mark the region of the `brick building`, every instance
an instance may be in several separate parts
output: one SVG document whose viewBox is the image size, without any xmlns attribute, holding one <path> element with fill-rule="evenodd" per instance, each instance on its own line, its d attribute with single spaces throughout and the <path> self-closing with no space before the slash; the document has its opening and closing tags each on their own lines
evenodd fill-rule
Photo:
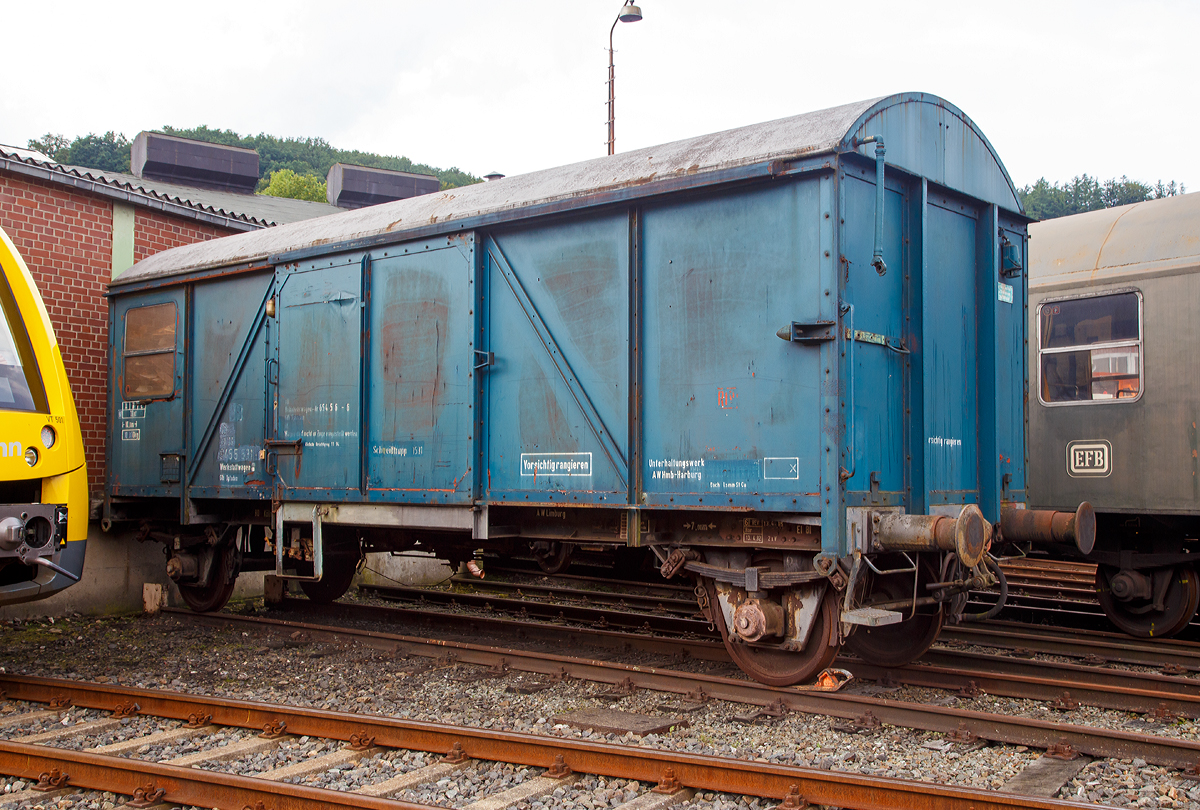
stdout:
<svg viewBox="0 0 1200 810">
<path fill-rule="evenodd" d="M 135 150 L 135 176 L 55 164 L 44 155 L 19 148 L 0 146 L 0 224 L 21 252 L 41 292 L 58 339 L 80 417 L 92 492 L 102 489 L 104 476 L 107 375 L 108 311 L 105 293 L 108 282 L 135 262 L 164 249 L 231 234 L 338 212 L 340 208 L 322 203 L 267 197 L 251 193 L 257 180 L 257 156 L 240 155 L 242 174 L 254 171 L 247 190 L 245 177 L 235 186 L 228 177 L 170 167 L 170 157 L 153 152 L 158 136 L 149 136 L 150 154 L 147 160 L 144 133 L 141 165 Z M 210 166 L 220 162 L 227 148 L 187 141 L 167 145 L 206 152 Z"/>
</svg>

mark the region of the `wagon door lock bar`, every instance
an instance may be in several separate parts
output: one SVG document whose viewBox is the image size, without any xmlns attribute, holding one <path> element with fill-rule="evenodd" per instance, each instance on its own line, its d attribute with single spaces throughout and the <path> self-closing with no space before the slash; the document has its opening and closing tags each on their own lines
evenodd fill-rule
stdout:
<svg viewBox="0 0 1200 810">
<path fill-rule="evenodd" d="M 804 345 L 818 345 L 823 342 L 833 341 L 836 337 L 834 321 L 814 321 L 812 322 L 793 322 L 780 328 L 776 333 L 778 337 L 786 341 L 795 342 Z"/>
</svg>

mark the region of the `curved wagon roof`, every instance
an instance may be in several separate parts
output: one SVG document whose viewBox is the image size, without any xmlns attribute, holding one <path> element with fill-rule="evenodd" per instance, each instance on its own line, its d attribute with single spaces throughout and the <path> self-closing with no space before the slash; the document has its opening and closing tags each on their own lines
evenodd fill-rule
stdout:
<svg viewBox="0 0 1200 810">
<path fill-rule="evenodd" d="M 871 135 L 885 137 L 887 163 L 1014 212 L 1022 210 L 1010 178 L 989 142 L 970 119 L 950 103 L 926 93 L 901 93 L 558 167 L 167 250 L 144 259 L 111 283 L 116 286 L 211 269 L 260 263 L 285 254 L 328 246 L 351 248 L 459 231 L 465 228 L 513 220 L 538 213 L 576 209 L 710 182 L 754 175 L 749 169 L 779 161 L 802 160 L 856 149 L 873 158 L 874 145 L 860 146 L 855 139 Z"/>
<path fill-rule="evenodd" d="M 1030 225 L 1030 284 L 1032 289 L 1108 282 L 1150 273 L 1173 273 L 1200 267 L 1200 192 L 1062 217 Z"/>
</svg>

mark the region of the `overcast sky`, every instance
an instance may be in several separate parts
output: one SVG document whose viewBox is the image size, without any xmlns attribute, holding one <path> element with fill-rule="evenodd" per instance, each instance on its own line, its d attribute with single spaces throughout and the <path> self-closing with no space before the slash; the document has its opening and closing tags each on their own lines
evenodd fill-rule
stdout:
<svg viewBox="0 0 1200 810">
<path fill-rule="evenodd" d="M 0 143 L 20 145 L 49 131 L 73 136 L 112 129 L 133 138 L 142 129 L 204 125 L 247 133 L 322 137 L 335 146 L 399 155 L 437 167 L 515 174 L 604 155 L 608 33 L 622 0 L 343 2 L 82 3 L 66 0 L 38 15 L 5 13 L 13 29 L 5 40 L 6 87 L 0 97 Z M 1044 176 L 1059 182 L 1085 172 L 1103 179 L 1124 175 L 1147 182 L 1177 180 L 1200 192 L 1200 108 L 1195 51 L 1200 15 L 1198 2 L 907 2 L 814 3 L 773 0 L 643 0 L 644 21 L 616 26 L 617 149 L 623 151 L 902 91 L 926 91 L 946 98 L 973 119 L 993 144 L 1018 187 Z"/>
</svg>

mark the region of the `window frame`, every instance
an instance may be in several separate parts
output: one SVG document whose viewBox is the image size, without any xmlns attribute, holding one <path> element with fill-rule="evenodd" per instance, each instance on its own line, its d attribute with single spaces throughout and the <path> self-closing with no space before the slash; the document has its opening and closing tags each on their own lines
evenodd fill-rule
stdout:
<svg viewBox="0 0 1200 810">
<path fill-rule="evenodd" d="M 179 308 L 175 301 L 170 300 L 145 304 L 127 309 L 123 315 L 122 356 L 122 399 L 129 401 L 147 402 L 157 400 L 170 401 L 176 396 L 176 379 L 178 375 L 178 362 L 179 320 Z M 174 321 L 172 342 L 169 348 L 160 348 L 137 351 L 129 351 L 128 346 L 129 315 L 135 311 L 163 306 L 171 306 Z M 128 358 L 147 357 L 168 354 L 172 355 L 172 362 L 170 390 L 164 393 L 153 393 L 149 395 L 136 395 L 129 392 Z"/>
<path fill-rule="evenodd" d="M 1144 393 L 1145 378 L 1144 327 L 1144 299 L 1141 289 L 1128 287 L 1116 289 L 1043 299 L 1037 305 L 1035 315 L 1035 325 L 1037 336 L 1037 376 L 1035 382 L 1038 400 L 1044 407 L 1052 407 L 1121 404 L 1132 404 L 1140 401 Z M 1049 354 L 1067 354 L 1098 349 L 1117 348 L 1134 345 L 1138 348 L 1138 390 L 1136 396 L 1125 398 L 1047 401 L 1043 397 L 1043 356 Z M 1116 340 L 1100 343 L 1084 344 L 1055 348 L 1043 348 L 1042 343 L 1042 325 L 1041 316 L 1043 307 L 1050 304 L 1123 295 L 1134 294 L 1137 302 L 1137 338 Z"/>
</svg>

